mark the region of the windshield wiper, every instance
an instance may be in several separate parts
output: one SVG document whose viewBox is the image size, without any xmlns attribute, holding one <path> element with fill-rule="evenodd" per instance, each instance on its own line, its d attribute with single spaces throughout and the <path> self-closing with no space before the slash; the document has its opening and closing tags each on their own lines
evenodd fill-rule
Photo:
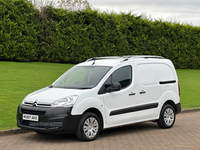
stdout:
<svg viewBox="0 0 200 150">
<path fill-rule="evenodd" d="M 94 87 L 68 87 L 56 86 L 50 85 L 49 88 L 54 88 L 52 87 L 57 88 L 70 89 L 90 89 Z"/>
<path fill-rule="evenodd" d="M 89 88 L 75 88 L 78 89 L 91 89 L 91 87 Z"/>
</svg>

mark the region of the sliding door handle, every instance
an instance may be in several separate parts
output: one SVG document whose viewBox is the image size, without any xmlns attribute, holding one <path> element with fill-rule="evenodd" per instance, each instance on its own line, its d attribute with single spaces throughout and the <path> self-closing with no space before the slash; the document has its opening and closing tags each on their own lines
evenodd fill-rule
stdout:
<svg viewBox="0 0 200 150">
<path fill-rule="evenodd" d="M 145 94 L 147 92 L 143 90 L 139 93 L 141 94 Z"/>
</svg>

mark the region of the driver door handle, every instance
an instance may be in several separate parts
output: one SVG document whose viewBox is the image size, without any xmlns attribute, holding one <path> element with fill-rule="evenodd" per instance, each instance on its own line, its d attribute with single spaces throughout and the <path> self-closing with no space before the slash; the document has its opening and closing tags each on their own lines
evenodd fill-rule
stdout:
<svg viewBox="0 0 200 150">
<path fill-rule="evenodd" d="M 135 93 L 132 93 L 132 92 L 128 95 L 131 96 L 135 95 Z"/>
</svg>

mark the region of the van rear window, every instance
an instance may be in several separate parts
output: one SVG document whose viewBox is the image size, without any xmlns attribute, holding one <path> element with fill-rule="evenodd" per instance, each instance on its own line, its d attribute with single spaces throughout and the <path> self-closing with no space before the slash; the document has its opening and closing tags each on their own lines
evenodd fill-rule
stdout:
<svg viewBox="0 0 200 150">
<path fill-rule="evenodd" d="M 171 67 L 165 64 L 156 64 L 156 66 L 158 71 L 159 77 L 159 81 L 162 83 L 166 83 L 171 81 L 172 83 L 172 80 L 175 84 L 176 80 L 176 79 L 173 71 Z"/>
<path fill-rule="evenodd" d="M 141 64 L 139 65 L 138 66 L 138 73 L 139 73 L 138 75 L 139 81 L 142 85 L 146 86 L 158 84 L 159 83 L 158 80 L 158 75 L 155 64 Z"/>
</svg>

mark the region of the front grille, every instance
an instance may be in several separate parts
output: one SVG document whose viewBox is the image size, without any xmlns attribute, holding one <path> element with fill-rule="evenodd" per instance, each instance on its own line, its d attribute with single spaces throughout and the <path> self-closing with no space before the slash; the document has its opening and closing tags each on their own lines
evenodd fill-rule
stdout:
<svg viewBox="0 0 200 150">
<path fill-rule="evenodd" d="M 20 124 L 27 126 L 29 126 L 29 122 L 31 121 L 24 120 L 20 122 L 22 123 Z"/>
<path fill-rule="evenodd" d="M 37 111 L 25 109 L 22 108 L 21 111 L 21 113 L 26 114 L 40 115 L 43 115 L 47 112 L 45 111 Z"/>
<path fill-rule="evenodd" d="M 26 102 L 25 101 L 25 105 L 33 106 L 46 107 L 51 107 L 51 104 L 38 103 Z"/>
</svg>

